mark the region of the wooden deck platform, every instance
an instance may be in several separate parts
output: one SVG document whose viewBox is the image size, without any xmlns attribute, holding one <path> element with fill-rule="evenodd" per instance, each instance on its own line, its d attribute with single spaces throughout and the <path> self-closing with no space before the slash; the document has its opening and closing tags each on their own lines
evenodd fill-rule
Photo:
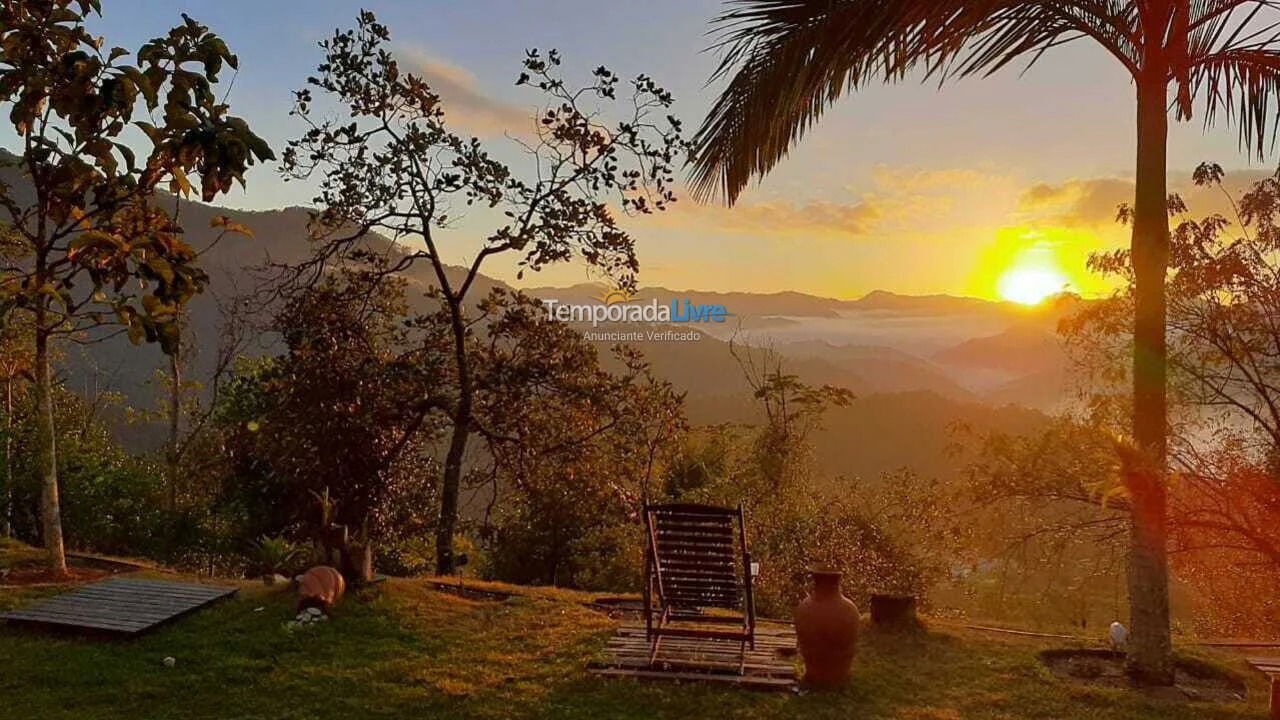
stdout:
<svg viewBox="0 0 1280 720">
<path fill-rule="evenodd" d="M 0 614 L 0 618 L 12 623 L 111 633 L 132 636 L 148 631 L 237 592 L 237 588 L 178 582 L 130 578 L 110 578 L 45 600 L 27 608 Z"/>
<path fill-rule="evenodd" d="M 1271 686 L 1270 703 L 1270 720 L 1280 720 L 1280 656 L 1270 656 L 1268 657 L 1252 657 L 1246 658 L 1249 665 L 1260 672 L 1266 674 L 1270 681 Z"/>
<path fill-rule="evenodd" d="M 605 658 L 588 666 L 589 671 L 601 676 L 727 683 L 747 688 L 788 691 L 796 689 L 798 680 L 795 663 L 796 645 L 794 630 L 791 626 L 780 624 L 763 624 L 757 627 L 755 649 L 746 648 L 744 653 L 740 642 L 700 638 L 662 637 L 655 656 L 642 624 L 626 624 L 619 628 L 608 644 Z"/>
</svg>

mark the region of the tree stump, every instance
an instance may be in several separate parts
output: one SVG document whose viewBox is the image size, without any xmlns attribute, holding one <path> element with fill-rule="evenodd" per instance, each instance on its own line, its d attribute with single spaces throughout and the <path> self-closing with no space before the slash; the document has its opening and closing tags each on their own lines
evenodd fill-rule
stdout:
<svg viewBox="0 0 1280 720">
<path fill-rule="evenodd" d="M 871 596 L 871 618 L 874 625 L 886 627 L 912 627 L 918 625 L 917 612 L 917 598 L 913 596 L 904 596 L 880 594 Z"/>
</svg>

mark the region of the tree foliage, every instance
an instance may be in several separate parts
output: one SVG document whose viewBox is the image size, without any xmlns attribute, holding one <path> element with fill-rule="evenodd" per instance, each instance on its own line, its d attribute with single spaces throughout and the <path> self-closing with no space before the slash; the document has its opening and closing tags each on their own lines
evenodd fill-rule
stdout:
<svg viewBox="0 0 1280 720">
<path fill-rule="evenodd" d="M 415 419 L 414 405 L 406 400 L 431 393 L 441 379 L 437 371 L 439 356 L 412 345 L 406 329 L 403 288 L 366 271 L 349 270 L 294 298 L 276 315 L 275 326 L 286 344 L 284 354 L 244 367 L 223 397 L 218 415 L 230 460 L 223 499 L 242 520 L 237 535 L 248 538 L 285 533 L 317 541 L 331 525 L 342 526 L 382 547 L 430 529 L 436 470 L 431 453 L 432 428 L 422 428 L 405 442 L 407 429 Z M 324 518 L 316 500 L 322 496 L 331 503 Z"/>
<path fill-rule="evenodd" d="M 28 179 L 32 194 L 0 179 L 0 207 L 7 213 L 6 244 L 14 247 L 0 266 L 0 317 L 17 310 L 31 313 L 34 341 L 33 365 L 45 539 L 53 572 L 66 572 L 59 504 L 50 351 L 50 339 L 109 323 L 123 327 L 132 341 L 158 341 L 168 351 L 177 345 L 177 310 L 202 288 L 207 278 L 196 266 L 197 253 L 182 238 L 182 226 L 155 202 L 161 188 L 185 196 L 193 191 L 191 175 L 198 175 L 202 198 L 209 201 L 232 187 L 255 162 L 273 158 L 270 148 L 214 93 L 222 68 L 239 64 L 222 39 L 191 18 L 131 53 L 126 48 L 109 47 L 84 26 L 88 15 L 102 13 L 98 0 L 50 0 L 46 2 L 11 2 L 0 5 L 0 102 L 9 107 L 8 120 L 19 139 L 22 154 L 4 165 Z M 150 146 L 140 160 L 132 148 L 134 139 Z M 224 233 L 243 230 L 221 220 Z M 123 62 L 133 53 L 137 64 Z"/>
<path fill-rule="evenodd" d="M 1275 319 L 1280 314 L 1280 181 L 1275 176 L 1258 181 L 1237 198 L 1225 189 L 1222 168 L 1204 163 L 1192 177 L 1199 186 L 1221 189 L 1233 216 L 1218 214 L 1195 218 L 1180 198 L 1170 198 L 1169 211 L 1178 221 L 1172 235 L 1169 286 L 1170 375 L 1174 410 L 1170 421 L 1171 455 L 1176 471 L 1170 490 L 1174 554 L 1182 575 L 1200 584 L 1207 596 L 1225 597 L 1229 592 L 1252 608 L 1254 618 L 1275 618 L 1275 604 L 1256 605 L 1263 595 L 1241 592 L 1242 588 L 1263 578 L 1280 579 L 1278 540 L 1271 530 L 1280 520 L 1280 341 Z M 1116 422 L 1124 422 L 1123 402 L 1116 399 L 1126 373 L 1114 363 L 1115 354 L 1133 341 L 1121 319 L 1132 307 L 1132 262 L 1124 250 L 1096 255 L 1090 262 L 1095 270 L 1120 277 L 1123 287 L 1112 299 L 1090 306 L 1064 325 L 1078 365 L 1092 381 L 1093 405 Z M 1215 630 L 1249 631 L 1239 620 L 1250 613 L 1236 612 L 1230 626 L 1216 625 Z M 1213 623 L 1213 609 L 1202 608 L 1201 619 Z"/>
<path fill-rule="evenodd" d="M 305 87 L 295 92 L 294 113 L 309 129 L 284 152 L 283 173 L 293 179 L 319 178 L 312 229 L 318 243 L 316 258 L 291 272 L 292 279 L 312 283 L 329 263 L 363 251 L 366 234 L 377 231 L 394 241 L 385 271 L 394 274 L 422 261 L 432 268 L 438 298 L 448 315 L 455 389 L 444 410 L 452 426 L 449 449 L 444 460 L 437 540 L 437 569 L 444 574 L 454 569 L 452 548 L 466 448 L 475 428 L 475 378 L 467 353 L 470 330 L 468 295 L 486 259 L 511 254 L 523 273 L 577 257 L 626 288 L 633 287 L 638 264 L 632 237 L 618 224 L 617 212 L 645 214 L 663 210 L 674 201 L 674 166 L 684 147 L 679 121 L 668 113 L 673 96 L 644 74 L 625 84 L 610 69 L 598 67 L 584 86 L 572 87 L 560 75 L 560 54 L 529 51 L 516 84 L 536 88 L 548 106 L 531 122 L 530 135 L 515 127 L 516 142 L 528 158 L 528 173 L 519 174 L 490 154 L 478 139 L 459 136 L 447 126 L 444 104 L 423 78 L 403 70 L 389 49 L 390 31 L 366 10 L 351 30 L 340 30 L 319 44 L 325 57 Z M 447 242 L 459 219 L 471 210 L 494 225 L 488 232 L 469 232 L 471 243 Z M 460 273 L 447 266 L 447 258 L 467 257 Z"/>
<path fill-rule="evenodd" d="M 737 0 L 716 20 L 721 63 L 712 79 L 728 82 L 695 138 L 694 187 L 700 197 L 722 195 L 732 204 L 751 181 L 774 168 L 836 100 L 873 84 L 901 82 L 909 78 L 942 81 L 993 74 L 1011 65 L 1032 66 L 1050 50 L 1073 41 L 1092 40 L 1136 79 L 1156 72 L 1156 82 L 1173 86 L 1178 119 L 1192 119 L 1198 106 L 1206 126 L 1222 120 L 1237 126 L 1241 144 L 1261 154 L 1273 142 L 1278 128 L 1273 121 L 1280 104 L 1280 54 L 1272 47 L 1278 37 L 1273 3 L 1257 0 L 1209 0 L 1202 2 L 1170 2 L 1166 0 L 1105 0 L 1097 3 L 1060 0 L 895 0 L 877 3 L 870 0 Z"/>
<path fill-rule="evenodd" d="M 641 504 L 651 498 L 678 439 L 686 430 L 682 396 L 669 383 L 655 379 L 638 351 L 620 346 L 612 350 L 622 369 L 616 375 L 601 368 L 596 349 L 571 327 L 549 319 L 540 303 L 499 292 L 490 298 L 485 307 L 497 315 L 478 354 L 478 426 L 493 462 L 488 474 L 493 490 L 491 519 L 482 531 L 487 538 L 494 572 L 507 580 L 600 588 L 632 585 L 638 580 L 638 521 Z"/>
<path fill-rule="evenodd" d="M 45 3 L 7 3 L 0 16 L 0 102 L 9 105 L 8 119 L 22 141 L 22 154 L 9 162 L 32 182 L 35 198 L 7 183 L 0 184 L 0 206 L 7 211 L 21 261 L 8 264 L 1 290 L 8 307 L 29 307 L 46 297 L 52 316 L 45 323 L 61 332 L 76 332 L 113 314 L 135 340 L 174 341 L 171 320 L 177 308 L 202 287 L 206 278 L 195 265 L 196 253 L 182 238 L 180 224 L 154 204 L 161 189 L 184 195 L 194 192 L 191 177 L 197 175 L 202 199 L 210 200 L 241 182 L 251 164 L 275 158 L 270 149 L 215 93 L 223 67 L 238 68 L 238 61 L 222 39 L 191 18 L 132 52 L 120 47 L 108 48 L 85 28 L 86 13 L 101 11 L 93 0 L 59 0 Z M 139 139 L 151 145 L 141 158 L 131 148 Z M 132 54 L 138 64 L 122 62 Z"/>
</svg>

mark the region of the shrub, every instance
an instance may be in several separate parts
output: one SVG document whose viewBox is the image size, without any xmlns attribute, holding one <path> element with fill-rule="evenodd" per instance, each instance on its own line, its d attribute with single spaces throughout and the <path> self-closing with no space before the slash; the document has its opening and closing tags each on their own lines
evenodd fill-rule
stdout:
<svg viewBox="0 0 1280 720">
<path fill-rule="evenodd" d="M 250 573 L 257 575 L 268 575 L 279 574 L 291 576 L 306 555 L 305 548 L 281 536 L 272 537 L 264 536 L 253 542 L 250 549 Z"/>
</svg>

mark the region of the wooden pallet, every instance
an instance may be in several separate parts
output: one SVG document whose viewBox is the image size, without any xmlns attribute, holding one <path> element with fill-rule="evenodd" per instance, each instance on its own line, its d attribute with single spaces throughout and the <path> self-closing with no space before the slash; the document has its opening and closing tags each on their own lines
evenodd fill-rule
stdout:
<svg viewBox="0 0 1280 720">
<path fill-rule="evenodd" d="M 1271 720 L 1280 720 L 1280 657 L 1251 657 L 1246 659 L 1250 666 L 1267 675 L 1271 682 L 1270 713 Z"/>
<path fill-rule="evenodd" d="M 102 632 L 131 636 L 145 632 L 237 592 L 237 588 L 177 582 L 128 578 L 111 578 L 56 596 L 27 608 L 0 614 L 0 619 L 13 623 Z"/>
<path fill-rule="evenodd" d="M 605 657 L 588 665 L 589 671 L 602 676 L 726 683 L 746 688 L 789 691 L 798 687 L 795 662 L 796 642 L 793 628 L 785 625 L 762 625 L 757 627 L 755 648 L 744 647 L 740 642 L 714 639 L 665 637 L 661 639 L 656 654 L 642 624 L 626 624 L 618 629 L 607 645 Z"/>
</svg>

